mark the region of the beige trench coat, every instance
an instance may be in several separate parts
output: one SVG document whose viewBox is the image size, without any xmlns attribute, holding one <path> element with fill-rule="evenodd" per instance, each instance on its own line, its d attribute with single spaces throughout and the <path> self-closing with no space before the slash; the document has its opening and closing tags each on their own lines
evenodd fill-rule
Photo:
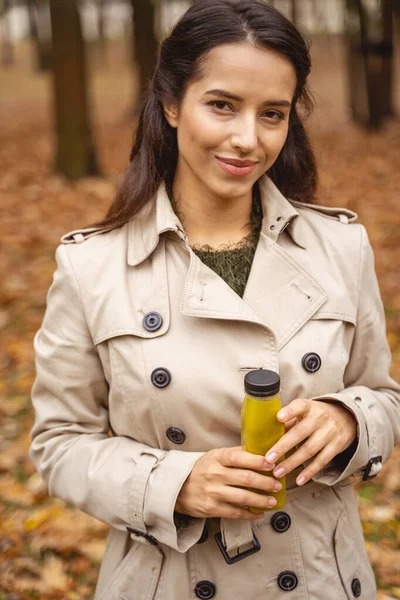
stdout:
<svg viewBox="0 0 400 600">
<path fill-rule="evenodd" d="M 43 324 L 35 339 L 37 375 L 33 390 L 33 402 L 36 413 L 30 456 L 48 484 L 50 493 L 111 525 L 98 583 L 95 600 L 195 600 L 199 598 L 222 600 L 315 600 L 376 599 L 375 582 L 365 549 L 354 492 L 349 475 L 377 475 L 399 439 L 400 387 L 389 377 L 390 353 L 386 340 L 384 311 L 375 274 L 372 250 L 364 226 L 353 223 L 357 216 L 349 210 L 306 205 L 286 200 L 266 176 L 259 181 L 264 215 L 262 231 L 243 300 L 192 252 L 162 185 L 153 204 L 125 227 L 106 233 L 91 229 L 73 232 L 64 236 L 56 254 L 58 266 L 49 294 Z M 174 520 L 174 505 L 180 489 L 200 455 L 213 448 L 240 445 L 240 413 L 245 372 L 262 367 L 280 372 L 283 405 L 299 397 L 338 401 L 353 413 L 358 423 L 358 442 L 353 455 L 332 463 L 301 489 L 295 486 L 294 475 L 288 478 L 287 504 L 282 512 L 267 512 L 263 521 L 255 523 L 229 520 Z M 221 528 L 222 544 L 231 557 L 253 548 L 253 532 L 262 549 L 233 564 L 227 564 L 214 536 Z M 322 363 L 316 372 L 304 357 L 311 352 Z"/>
</svg>

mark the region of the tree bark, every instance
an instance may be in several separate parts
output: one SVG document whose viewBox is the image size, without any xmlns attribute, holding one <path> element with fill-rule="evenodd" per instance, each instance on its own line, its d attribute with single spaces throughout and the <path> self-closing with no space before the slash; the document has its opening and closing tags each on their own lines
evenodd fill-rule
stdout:
<svg viewBox="0 0 400 600">
<path fill-rule="evenodd" d="M 134 60 L 137 68 L 138 76 L 138 85 L 137 108 L 141 105 L 147 90 L 148 84 L 152 77 L 157 63 L 158 49 L 158 43 L 154 31 L 155 9 L 152 0 L 131 0 L 131 4 L 133 9 L 133 46 Z"/>
<path fill-rule="evenodd" d="M 381 112 L 379 86 L 380 88 L 380 59 L 375 55 L 371 56 L 372 50 L 368 34 L 368 18 L 362 0 L 357 0 L 357 8 L 359 16 L 360 27 L 361 49 L 363 56 L 364 68 L 366 76 L 368 108 L 368 123 L 371 128 L 380 128 L 382 117 Z"/>
<path fill-rule="evenodd" d="M 38 34 L 36 40 L 36 58 L 38 70 L 43 72 L 48 70 L 51 68 L 52 54 L 52 41 L 50 17 L 49 0 L 33 0 L 36 9 L 37 29 Z"/>
<path fill-rule="evenodd" d="M 15 63 L 15 58 L 14 51 L 11 38 L 10 26 L 9 22 L 10 16 L 10 12 L 12 5 L 11 0 L 3 0 L 3 9 L 1 17 L 1 38 L 0 59 L 0 63 L 2 67 L 12 67 Z"/>
<path fill-rule="evenodd" d="M 36 41 L 38 37 L 38 30 L 37 26 L 36 13 L 35 0 L 25 0 L 26 7 L 28 15 L 29 25 L 29 37 L 34 41 Z"/>
<path fill-rule="evenodd" d="M 291 6 L 290 4 L 291 14 L 291 19 L 292 23 L 296 26 L 298 25 L 299 17 L 299 11 L 298 0 L 291 0 Z"/>
<path fill-rule="evenodd" d="M 346 22 L 345 31 L 347 62 L 347 67 L 349 98 L 352 117 L 354 121 L 364 125 L 368 122 L 369 118 L 368 92 L 367 83 L 367 73 L 366 64 L 361 49 L 360 5 L 357 0 L 346 0 Z"/>
<path fill-rule="evenodd" d="M 86 82 L 86 70 L 85 51 L 77 0 L 50 0 L 51 21 L 53 36 L 53 66 L 54 100 L 57 145 L 55 163 L 55 170 L 72 179 L 99 174 L 92 137 L 89 116 Z"/>
<path fill-rule="evenodd" d="M 383 49 L 384 51 L 382 57 L 382 110 L 383 116 L 394 116 L 393 103 L 393 49 L 394 27 L 393 23 L 394 19 L 394 4 L 393 0 L 382 0 L 383 30 Z"/>
<path fill-rule="evenodd" d="M 97 19 L 98 39 L 97 43 L 99 56 L 104 63 L 107 59 L 106 49 L 105 24 L 105 12 L 106 0 L 97 0 Z"/>
</svg>

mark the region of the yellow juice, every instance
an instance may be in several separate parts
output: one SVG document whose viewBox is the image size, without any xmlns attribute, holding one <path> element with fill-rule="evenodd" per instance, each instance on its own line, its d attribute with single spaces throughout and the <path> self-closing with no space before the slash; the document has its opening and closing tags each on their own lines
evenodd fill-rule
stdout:
<svg viewBox="0 0 400 600">
<path fill-rule="evenodd" d="M 285 425 L 279 422 L 276 417 L 277 413 L 281 408 L 281 403 L 279 394 L 267 397 L 253 397 L 246 394 L 242 407 L 241 416 L 241 445 L 244 450 L 251 453 L 265 456 L 272 447 L 283 435 L 285 431 Z M 252 491 L 263 494 L 272 496 L 276 498 L 277 503 L 274 507 L 267 509 L 263 509 L 251 507 L 250 510 L 256 513 L 281 509 L 285 504 L 286 492 L 285 477 L 278 479 L 282 485 L 282 489 L 278 492 L 263 492 L 254 488 Z M 264 475 L 272 476 L 272 472 L 259 471 Z M 280 462 L 286 457 L 282 456 L 276 463 Z"/>
</svg>

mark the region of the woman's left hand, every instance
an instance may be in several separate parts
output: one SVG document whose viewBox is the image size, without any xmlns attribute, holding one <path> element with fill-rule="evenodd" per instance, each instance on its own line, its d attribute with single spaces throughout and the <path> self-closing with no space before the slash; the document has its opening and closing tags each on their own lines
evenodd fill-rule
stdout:
<svg viewBox="0 0 400 600">
<path fill-rule="evenodd" d="M 273 472 L 274 477 L 279 478 L 289 473 L 303 463 L 313 458 L 312 462 L 300 473 L 296 480 L 297 485 L 303 485 L 322 469 L 338 454 L 342 452 L 351 445 L 356 436 L 357 430 L 356 420 L 350 411 L 338 404 L 324 401 L 297 398 L 278 412 L 278 421 L 285 423 L 286 432 L 280 439 L 268 452 L 266 456 L 267 461 L 274 465 L 282 456 L 297 445 L 304 441 L 297 451 L 277 465 Z"/>
</svg>

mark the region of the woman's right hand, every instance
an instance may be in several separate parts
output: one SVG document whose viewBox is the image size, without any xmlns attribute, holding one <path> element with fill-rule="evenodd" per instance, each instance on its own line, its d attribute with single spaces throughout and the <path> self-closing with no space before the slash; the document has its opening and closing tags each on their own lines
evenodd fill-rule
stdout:
<svg viewBox="0 0 400 600">
<path fill-rule="evenodd" d="M 266 510 L 272 508 L 276 503 L 276 499 L 244 488 L 253 488 L 267 493 L 279 491 L 281 483 L 273 477 L 257 473 L 256 471 L 270 471 L 275 467 L 266 462 L 265 457 L 246 452 L 239 447 L 214 449 L 203 455 L 196 463 L 181 489 L 177 499 L 175 510 L 181 513 L 200 518 L 218 517 L 222 518 L 247 520 L 251 521 L 264 518 L 264 513 L 252 513 L 247 507 L 255 507 Z"/>
</svg>

